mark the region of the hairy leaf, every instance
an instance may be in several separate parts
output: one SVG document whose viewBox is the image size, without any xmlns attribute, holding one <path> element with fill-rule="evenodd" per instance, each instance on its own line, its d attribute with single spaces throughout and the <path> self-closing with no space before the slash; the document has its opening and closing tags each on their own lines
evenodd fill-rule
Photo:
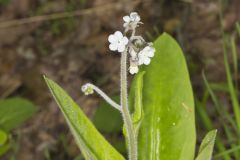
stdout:
<svg viewBox="0 0 240 160">
<path fill-rule="evenodd" d="M 48 78 L 44 77 L 47 84 L 49 88 L 64 116 L 74 136 L 76 141 L 84 156 L 86 160 L 124 160 L 123 156 L 114 149 L 97 130 L 92 123 L 86 116 L 82 111 L 80 108 L 64 90 L 54 82 Z"/>
</svg>

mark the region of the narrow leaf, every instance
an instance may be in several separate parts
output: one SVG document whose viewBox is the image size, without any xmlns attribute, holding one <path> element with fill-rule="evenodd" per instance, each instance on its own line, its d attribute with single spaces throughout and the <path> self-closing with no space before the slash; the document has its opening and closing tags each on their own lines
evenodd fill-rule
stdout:
<svg viewBox="0 0 240 160">
<path fill-rule="evenodd" d="M 205 137 L 202 142 L 200 147 L 198 156 L 197 156 L 196 160 L 211 160 L 212 156 L 212 154 L 213 150 L 216 137 L 217 130 L 212 130 L 214 131 L 210 131 Z"/>
<path fill-rule="evenodd" d="M 134 79 L 131 85 L 132 87 L 130 91 L 129 100 L 129 105 L 131 112 L 133 112 L 132 116 L 132 120 L 135 132 L 135 133 L 138 137 L 138 134 L 139 128 L 144 117 L 143 107 L 142 100 L 142 93 L 143 81 L 143 77 L 145 73 L 144 71 L 139 73 L 134 77 Z M 126 129 L 124 124 L 123 129 L 123 133 L 126 138 Z"/>
<path fill-rule="evenodd" d="M 97 130 L 92 123 L 86 116 L 82 111 L 80 108 L 64 90 L 54 82 L 48 78 L 44 77 L 47 84 L 49 88 L 64 116 L 76 140 L 76 141 L 84 156 L 87 160 L 124 160 L 123 156 L 114 149 Z"/>
<path fill-rule="evenodd" d="M 238 97 L 235 89 L 234 86 L 231 73 L 229 64 L 226 52 L 224 52 L 224 62 L 226 73 L 228 86 L 229 88 L 231 99 L 232 104 L 235 117 L 235 118 L 237 125 L 239 132 L 240 130 L 240 106 L 238 101 Z"/>
<path fill-rule="evenodd" d="M 138 131 L 144 116 L 142 101 L 142 93 L 143 81 L 143 77 L 145 73 L 146 72 L 142 72 L 140 73 L 136 76 L 135 85 L 135 93 L 134 98 L 135 96 L 134 103 L 134 112 L 132 116 L 132 119 L 136 134 L 138 134 Z"/>
<path fill-rule="evenodd" d="M 236 29 L 238 33 L 238 34 L 240 38 L 240 23 L 238 23 L 240 22 L 236 23 Z"/>
</svg>

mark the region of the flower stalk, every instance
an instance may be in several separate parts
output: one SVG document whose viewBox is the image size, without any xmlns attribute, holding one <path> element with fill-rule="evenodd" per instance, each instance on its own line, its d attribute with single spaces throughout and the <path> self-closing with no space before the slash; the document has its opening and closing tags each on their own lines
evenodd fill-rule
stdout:
<svg viewBox="0 0 240 160">
<path fill-rule="evenodd" d="M 122 110 L 121 106 L 114 101 L 101 90 L 101 89 L 94 85 L 90 83 L 86 83 L 86 84 L 82 86 L 82 90 L 86 95 L 93 94 L 93 91 L 97 92 L 103 99 L 113 107 L 121 112 Z"/>
<path fill-rule="evenodd" d="M 127 47 L 124 52 L 121 53 L 121 74 L 120 72 L 121 80 L 121 98 L 122 114 L 125 126 L 126 126 L 126 135 L 128 148 L 129 156 L 129 160 L 137 160 L 137 144 L 136 140 L 137 140 L 135 136 L 134 129 L 131 117 L 129 110 L 128 104 L 128 100 L 127 83 Z"/>
<path fill-rule="evenodd" d="M 120 95 L 121 99 L 120 106 L 116 103 L 110 98 L 101 90 L 93 84 L 88 83 L 82 86 L 82 91 L 87 95 L 91 94 L 95 91 L 108 102 L 112 106 L 120 111 L 122 115 L 124 123 L 124 131 L 127 143 L 129 160 L 138 160 L 137 135 L 136 130 L 135 130 L 131 114 L 129 110 L 128 101 L 128 91 L 127 86 L 128 82 L 127 79 L 128 69 L 131 74 L 136 74 L 139 70 L 139 66 L 144 65 L 149 65 L 152 57 L 154 56 L 155 49 L 153 47 L 151 43 L 146 43 L 142 36 L 135 36 L 136 28 L 141 24 L 142 24 L 140 16 L 136 12 L 132 12 L 129 16 L 124 16 L 123 18 L 124 22 L 123 27 L 125 28 L 124 36 L 121 31 L 117 31 L 113 34 L 109 35 L 108 40 L 110 42 L 109 47 L 110 51 L 115 51 L 121 53 L 120 77 L 120 91 L 121 91 Z M 130 36 L 127 36 L 129 31 L 131 32 Z M 128 59 L 129 61 L 129 70 L 127 63 Z M 128 58 L 129 54 L 129 59 Z"/>
</svg>

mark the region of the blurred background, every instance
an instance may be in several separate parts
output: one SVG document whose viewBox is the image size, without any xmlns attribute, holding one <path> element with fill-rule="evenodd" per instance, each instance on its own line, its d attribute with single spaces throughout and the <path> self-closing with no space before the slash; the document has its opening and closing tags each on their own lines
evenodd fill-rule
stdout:
<svg viewBox="0 0 240 160">
<path fill-rule="evenodd" d="M 87 82 L 92 82 L 116 99 L 119 92 L 119 55 L 109 51 L 107 37 L 117 30 L 122 30 L 122 17 L 135 10 L 140 14 L 143 23 L 137 32 L 149 41 L 154 41 L 162 32 L 167 32 L 175 37 L 183 49 L 188 64 L 196 100 L 196 115 L 198 136 L 200 140 L 210 128 L 219 128 L 219 136 L 214 159 L 238 159 L 240 151 L 238 129 L 234 129 L 235 120 L 232 100 L 237 97 L 238 103 L 237 86 L 239 80 L 238 71 L 238 55 L 240 47 L 240 27 L 238 23 L 240 19 L 240 0 L 234 0 L 125 0 L 119 1 L 107 0 L 0 0 L 0 130 L 0 160 L 78 160 L 82 158 L 64 119 L 59 109 L 50 94 L 43 80 L 42 75 L 46 75 L 60 84 L 80 105 L 86 114 L 93 119 L 96 126 L 115 147 L 125 155 L 126 151 L 121 133 L 121 118 L 119 114 L 114 112 L 96 95 L 86 97 L 81 92 L 81 85 Z M 234 94 L 228 94 L 232 91 L 226 73 L 226 66 L 230 66 L 230 74 L 234 87 Z M 233 122 L 232 126 L 226 121 L 225 116 Z M 227 64 L 224 65 L 224 52 L 227 57 Z M 206 78 L 204 83 L 203 71 L 205 72 Z M 107 121 L 113 123 L 106 126 Z M 227 122 L 224 126 L 222 121 Z M 21 105 L 23 109 L 18 110 Z"/>
</svg>

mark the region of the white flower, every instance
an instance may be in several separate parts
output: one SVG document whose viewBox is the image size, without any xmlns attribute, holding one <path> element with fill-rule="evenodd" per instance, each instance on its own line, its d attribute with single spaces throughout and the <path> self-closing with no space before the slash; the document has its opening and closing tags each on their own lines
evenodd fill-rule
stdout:
<svg viewBox="0 0 240 160">
<path fill-rule="evenodd" d="M 134 74 L 138 73 L 139 69 L 138 66 L 130 66 L 129 68 L 129 72 L 132 74 Z"/>
<path fill-rule="evenodd" d="M 84 94 L 87 95 L 93 94 L 94 92 L 93 88 L 88 84 L 84 84 L 86 85 L 83 85 L 81 89 Z"/>
<path fill-rule="evenodd" d="M 138 59 L 137 54 L 137 52 L 133 49 L 131 47 L 130 52 L 131 60 L 134 61 L 136 61 Z"/>
<path fill-rule="evenodd" d="M 139 52 L 138 56 L 139 60 L 138 61 L 138 65 L 142 65 L 143 64 L 147 65 L 150 64 L 151 59 L 150 58 L 154 56 L 155 50 L 154 48 L 150 46 L 146 46 L 144 49 Z"/>
<path fill-rule="evenodd" d="M 130 58 L 130 64 L 129 71 L 131 74 L 135 74 L 138 73 L 139 70 L 138 65 L 138 61 L 137 52 L 133 51 L 135 50 L 133 48 L 130 52 L 131 57 Z"/>
<path fill-rule="evenodd" d="M 109 43 L 110 41 L 109 49 L 113 51 L 123 52 L 125 50 L 126 46 L 128 43 L 128 39 L 125 35 L 124 37 L 123 35 L 120 31 L 116 31 L 113 35 L 112 33 L 108 38 Z"/>
<path fill-rule="evenodd" d="M 136 27 L 138 23 L 139 23 L 141 19 L 137 12 L 132 12 L 131 11 L 130 16 L 124 16 L 123 19 L 125 23 L 124 22 L 123 26 L 126 27 L 133 25 L 135 27 Z"/>
</svg>

